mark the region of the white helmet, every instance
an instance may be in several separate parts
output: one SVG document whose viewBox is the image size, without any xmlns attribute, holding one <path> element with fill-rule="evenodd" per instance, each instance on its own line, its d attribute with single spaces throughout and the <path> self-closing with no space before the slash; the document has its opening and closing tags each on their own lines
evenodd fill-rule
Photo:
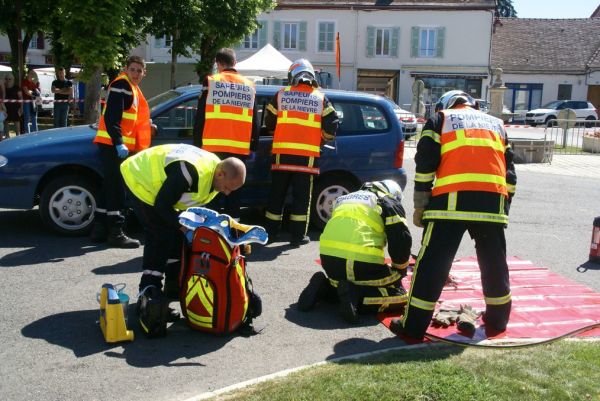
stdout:
<svg viewBox="0 0 600 401">
<path fill-rule="evenodd" d="M 366 182 L 361 189 L 370 191 L 374 193 L 379 197 L 386 196 L 390 196 L 398 201 L 401 201 L 403 196 L 401 188 L 398 183 L 390 179 L 380 181 Z"/>
<path fill-rule="evenodd" d="M 318 86 L 316 79 L 316 75 L 313 67 L 311 63 L 306 59 L 302 58 L 297 60 L 293 62 L 289 68 L 288 73 L 288 80 L 291 85 L 297 85 L 301 77 L 311 81 L 312 86 Z"/>
<path fill-rule="evenodd" d="M 449 109 L 459 104 L 465 104 L 473 107 L 477 107 L 477 103 L 474 98 L 465 92 L 460 90 L 453 90 L 445 93 L 441 96 L 436 105 L 436 111 Z"/>
</svg>

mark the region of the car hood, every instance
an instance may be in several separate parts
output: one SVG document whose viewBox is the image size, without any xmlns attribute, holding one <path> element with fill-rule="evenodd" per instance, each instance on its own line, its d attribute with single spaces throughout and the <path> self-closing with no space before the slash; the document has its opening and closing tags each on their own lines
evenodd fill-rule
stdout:
<svg viewBox="0 0 600 401">
<path fill-rule="evenodd" d="M 47 150 L 51 148 L 71 149 L 76 152 L 75 144 L 87 142 L 92 143 L 96 130 L 87 125 L 52 129 L 40 131 L 28 134 L 25 134 L 0 142 L 0 154 L 10 154 L 16 152 L 20 153 L 24 151 L 37 153 L 41 150 Z"/>
<path fill-rule="evenodd" d="M 538 108 L 540 109 L 536 109 L 528 111 L 527 113 L 549 113 L 557 111 L 554 109 Z"/>
</svg>

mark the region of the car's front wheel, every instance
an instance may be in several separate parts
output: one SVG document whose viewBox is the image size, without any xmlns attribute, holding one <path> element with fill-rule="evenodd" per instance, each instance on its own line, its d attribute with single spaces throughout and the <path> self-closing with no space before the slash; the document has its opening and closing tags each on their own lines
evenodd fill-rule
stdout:
<svg viewBox="0 0 600 401">
<path fill-rule="evenodd" d="M 358 189 L 360 185 L 356 180 L 350 177 L 339 175 L 327 175 L 319 178 L 314 190 L 311 209 L 311 224 L 319 230 L 323 230 L 327 222 L 331 216 L 333 206 L 338 196 L 345 195 Z"/>
<path fill-rule="evenodd" d="M 591 128 L 598 124 L 596 121 L 595 123 L 596 119 L 592 116 L 588 116 L 586 119 L 585 127 L 587 128 Z"/>
<path fill-rule="evenodd" d="M 85 234 L 89 232 L 94 215 L 94 211 L 96 207 L 96 199 L 98 192 L 98 186 L 90 179 L 83 176 L 68 174 L 69 175 L 59 176 L 54 178 L 45 185 L 41 193 L 39 208 L 42 220 L 46 226 L 55 231 L 62 234 L 75 236 Z"/>
<path fill-rule="evenodd" d="M 553 127 L 557 125 L 556 118 L 557 117 L 551 116 L 550 116 L 546 119 L 545 124 L 546 122 L 546 127 Z"/>
</svg>

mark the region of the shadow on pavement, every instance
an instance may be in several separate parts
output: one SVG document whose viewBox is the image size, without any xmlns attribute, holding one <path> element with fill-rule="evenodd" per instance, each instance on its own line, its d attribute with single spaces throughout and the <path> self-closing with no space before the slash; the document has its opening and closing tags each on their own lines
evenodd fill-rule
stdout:
<svg viewBox="0 0 600 401">
<path fill-rule="evenodd" d="M 338 314 L 337 305 L 325 302 L 317 305 L 314 310 L 307 312 L 301 312 L 296 309 L 296 303 L 285 309 L 285 319 L 300 326 L 320 330 L 325 330 L 340 329 L 352 327 L 364 327 L 377 325 L 379 322 L 374 315 L 360 315 L 359 323 L 355 324 L 348 323 Z"/>
<path fill-rule="evenodd" d="M 121 274 L 136 273 L 141 273 L 142 258 L 141 256 L 129 260 L 117 263 L 113 265 L 108 265 L 95 268 L 90 271 L 94 274 L 103 275 Z"/>
<path fill-rule="evenodd" d="M 334 353 L 325 359 L 329 360 L 342 357 L 355 356 L 357 348 L 361 350 L 360 354 L 376 351 L 399 347 L 407 344 L 400 339 L 394 336 L 377 342 L 372 340 L 357 338 L 352 338 L 341 341 L 334 345 Z M 431 344 L 425 348 L 405 350 L 405 352 L 395 353 L 394 362 L 429 361 L 445 359 L 463 352 L 467 348 L 463 347 L 438 344 Z M 383 352 L 382 353 L 362 358 L 349 358 L 335 363 L 355 363 L 372 365 L 375 364 L 390 364 L 390 354 Z"/>
<path fill-rule="evenodd" d="M 182 358 L 190 359 L 216 351 L 226 345 L 235 335 L 218 337 L 193 331 L 186 326 L 183 319 L 171 325 L 168 329 L 168 334 L 165 338 L 147 339 L 138 328 L 136 323 L 130 321 L 129 328 L 134 330 L 135 338 L 133 342 L 126 342 L 111 344 L 105 342 L 99 325 L 96 323 L 99 317 L 99 309 L 60 313 L 42 318 L 24 327 L 21 331 L 24 337 L 44 340 L 51 344 L 71 350 L 76 357 L 84 357 L 104 352 L 105 356 L 123 359 L 131 366 L 146 368 L 158 366 L 202 366 L 202 363 L 173 362 Z M 135 319 L 135 305 L 129 305 L 128 315 L 130 319 Z"/>
</svg>

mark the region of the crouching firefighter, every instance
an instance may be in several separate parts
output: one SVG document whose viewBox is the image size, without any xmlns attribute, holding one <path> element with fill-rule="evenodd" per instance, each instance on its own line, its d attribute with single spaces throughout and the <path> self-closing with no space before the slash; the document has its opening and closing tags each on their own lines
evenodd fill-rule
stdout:
<svg viewBox="0 0 600 401">
<path fill-rule="evenodd" d="M 142 266 L 143 271 L 139 285 L 138 313 L 140 326 L 147 336 L 154 337 L 166 334 L 166 322 L 179 319 L 179 313 L 168 307 L 169 300 L 163 292 L 162 280 L 167 270 L 166 288 L 170 281 L 175 284 L 173 299 L 178 297 L 177 278 L 175 273 L 172 281 L 168 279 L 167 260 L 180 258 L 184 233 L 188 230 L 179 224 L 179 212 L 194 206 L 200 206 L 209 202 L 220 192 L 227 194 L 241 187 L 245 181 L 246 171 L 243 162 L 235 158 L 228 158 L 221 161 L 217 156 L 209 152 L 190 145 L 178 144 L 170 144 L 152 147 L 125 160 L 121 165 L 121 172 L 134 204 L 134 210 L 145 231 L 145 242 Z"/>
<path fill-rule="evenodd" d="M 320 257 L 322 266 L 326 273 L 318 272 L 313 275 L 308 285 L 302 292 L 298 301 L 298 310 L 309 311 L 321 300 L 339 300 L 339 313 L 347 322 L 354 323 L 358 321 L 358 312 L 378 312 L 400 310 L 406 303 L 406 292 L 400 280 L 406 276 L 412 242 L 412 238 L 405 219 L 405 211 L 401 204 L 402 194 L 400 186 L 392 180 L 366 182 L 360 190 L 337 198 L 331 216 L 320 238 Z M 392 264 L 386 264 L 384 250 L 387 241 Z"/>
</svg>

